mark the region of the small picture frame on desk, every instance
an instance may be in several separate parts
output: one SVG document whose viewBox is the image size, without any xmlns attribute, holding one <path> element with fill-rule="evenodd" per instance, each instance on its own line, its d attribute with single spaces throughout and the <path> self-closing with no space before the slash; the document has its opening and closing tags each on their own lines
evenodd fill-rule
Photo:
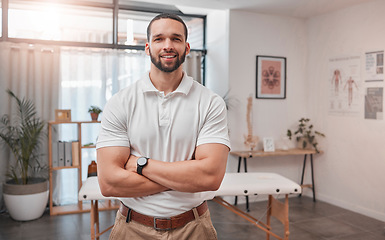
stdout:
<svg viewBox="0 0 385 240">
<path fill-rule="evenodd" d="M 71 110 L 69 109 L 56 109 L 55 112 L 55 121 L 58 122 L 71 122 Z"/>
<path fill-rule="evenodd" d="M 275 150 L 275 148 L 274 139 L 269 137 L 265 137 L 264 139 L 263 137 L 263 146 L 264 152 L 274 152 Z"/>
</svg>

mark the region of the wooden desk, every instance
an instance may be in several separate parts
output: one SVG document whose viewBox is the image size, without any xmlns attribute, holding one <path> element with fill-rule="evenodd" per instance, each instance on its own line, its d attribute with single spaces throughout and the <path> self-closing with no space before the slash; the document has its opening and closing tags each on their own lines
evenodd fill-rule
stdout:
<svg viewBox="0 0 385 240">
<path fill-rule="evenodd" d="M 247 159 L 250 158 L 264 157 L 275 156 L 281 156 L 300 155 L 304 155 L 304 158 L 302 170 L 301 182 L 300 184 L 302 188 L 307 187 L 312 189 L 313 197 L 313 201 L 316 202 L 315 190 L 314 179 L 313 158 L 313 154 L 318 153 L 313 149 L 302 149 L 294 148 L 296 149 L 281 150 L 277 150 L 273 152 L 265 152 L 261 150 L 259 151 L 234 151 L 229 153 L 232 155 L 238 157 L 238 167 L 237 172 L 240 172 L 241 164 L 243 158 L 244 162 L 244 172 L 247 172 Z M 310 155 L 311 175 L 311 184 L 303 184 L 306 165 L 307 155 Z M 248 195 L 246 198 L 246 206 L 248 212 L 249 210 Z M 237 197 L 235 197 L 235 206 L 237 203 Z M 301 196 L 302 194 L 298 195 Z"/>
</svg>

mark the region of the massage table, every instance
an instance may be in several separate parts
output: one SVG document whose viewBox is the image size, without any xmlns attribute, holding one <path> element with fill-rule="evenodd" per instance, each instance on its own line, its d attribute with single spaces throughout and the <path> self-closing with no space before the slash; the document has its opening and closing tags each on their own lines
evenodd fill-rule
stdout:
<svg viewBox="0 0 385 240">
<path fill-rule="evenodd" d="M 296 183 L 280 175 L 273 173 L 226 173 L 220 187 L 216 192 L 215 197 L 213 201 L 223 206 L 248 221 L 267 233 L 267 240 L 269 240 L 270 235 L 281 240 L 287 240 L 289 236 L 289 229 L 288 194 L 301 194 L 301 187 Z M 97 177 L 89 177 L 82 186 L 79 192 L 79 200 L 91 200 L 90 218 L 91 230 L 91 240 L 99 239 L 99 236 L 108 231 L 112 226 L 99 233 L 98 200 L 110 200 L 115 198 L 104 197 L 101 193 Z M 266 216 L 266 224 L 232 205 L 223 199 L 222 196 L 243 196 L 258 195 L 268 195 L 268 200 Z M 284 225 L 284 236 L 280 237 L 271 230 L 271 216 L 277 219 Z M 284 200 L 281 202 L 278 198 L 279 195 L 284 195 Z"/>
</svg>

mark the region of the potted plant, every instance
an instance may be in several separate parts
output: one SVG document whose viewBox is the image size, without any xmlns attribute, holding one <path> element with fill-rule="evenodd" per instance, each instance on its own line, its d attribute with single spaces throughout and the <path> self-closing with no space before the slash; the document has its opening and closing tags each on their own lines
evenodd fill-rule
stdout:
<svg viewBox="0 0 385 240">
<path fill-rule="evenodd" d="M 300 118 L 297 130 L 293 133 L 289 128 L 287 131 L 287 135 L 291 141 L 292 137 L 294 137 L 299 144 L 299 147 L 301 147 L 304 149 L 308 147 L 314 147 L 314 148 L 318 154 L 319 151 L 317 146 L 319 145 L 315 136 L 324 137 L 326 136 L 322 133 L 313 129 L 313 125 L 310 123 L 310 119 L 306 118 Z"/>
<path fill-rule="evenodd" d="M 97 121 L 99 115 L 102 111 L 99 107 L 95 106 L 91 106 L 88 110 L 88 111 L 91 115 L 92 121 Z"/>
<path fill-rule="evenodd" d="M 38 173 L 45 167 L 38 162 L 41 155 L 39 151 L 45 134 L 44 133 L 45 122 L 38 118 L 34 103 L 30 100 L 24 99 L 20 100 L 12 91 L 8 90 L 6 91 L 17 104 L 17 113 L 12 118 L 8 115 L 3 115 L 0 121 L 0 142 L 3 142 L 11 151 L 15 161 L 14 165 L 10 158 L 10 168 L 7 174 L 8 179 L 3 185 L 3 191 L 4 201 L 11 217 L 16 220 L 23 221 L 33 220 L 42 216 L 47 205 L 48 197 L 48 184 L 47 177 L 37 177 Z"/>
</svg>

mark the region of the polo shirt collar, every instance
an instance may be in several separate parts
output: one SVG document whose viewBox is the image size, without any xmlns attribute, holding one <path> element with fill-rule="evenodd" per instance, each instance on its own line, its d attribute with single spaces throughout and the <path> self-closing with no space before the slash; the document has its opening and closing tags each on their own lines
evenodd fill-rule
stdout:
<svg viewBox="0 0 385 240">
<path fill-rule="evenodd" d="M 192 77 L 187 76 L 186 72 L 184 70 L 183 73 L 183 77 L 181 82 L 175 91 L 171 92 L 174 93 L 181 93 L 187 95 L 189 92 L 193 84 L 193 80 Z M 143 92 L 160 92 L 159 90 L 155 88 L 155 87 L 151 81 L 149 75 L 149 71 L 144 78 Z"/>
</svg>

